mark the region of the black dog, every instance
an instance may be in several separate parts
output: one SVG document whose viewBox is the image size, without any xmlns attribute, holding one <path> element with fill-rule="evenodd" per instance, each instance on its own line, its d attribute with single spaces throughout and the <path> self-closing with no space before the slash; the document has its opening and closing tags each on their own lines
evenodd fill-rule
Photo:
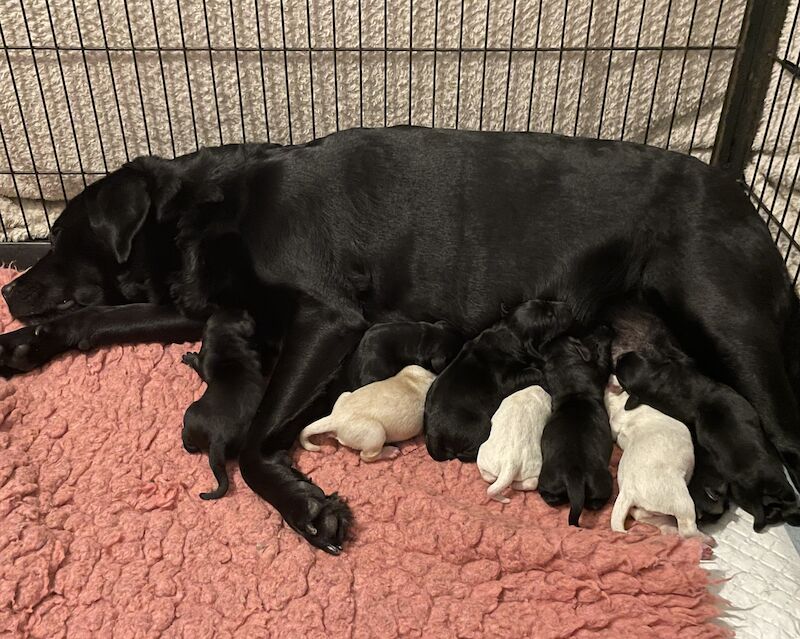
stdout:
<svg viewBox="0 0 800 639">
<path fill-rule="evenodd" d="M 557 278 L 565 300 L 570 300 L 588 272 L 593 282 L 605 282 L 602 300 L 636 286 L 660 297 L 679 339 L 701 366 L 749 400 L 795 481 L 800 485 L 800 338 L 800 307 L 779 252 L 749 199 L 733 179 L 691 157 L 636 144 L 527 133 L 474 132 L 400 127 L 343 131 L 301 146 L 239 145 L 204 150 L 173 160 L 146 158 L 133 161 L 91 185 L 70 202 L 53 226 L 51 252 L 2 291 L 14 316 L 36 324 L 0 337 L 0 373 L 10 375 L 37 367 L 66 350 L 124 342 L 197 340 L 214 304 L 233 309 L 235 299 L 262 325 L 257 309 L 267 288 L 284 287 L 293 293 L 278 339 L 282 350 L 240 456 L 241 475 L 251 488 L 274 505 L 310 543 L 328 550 L 349 522 L 340 502 L 287 471 L 284 452 L 304 426 L 331 409 L 320 400 L 369 326 L 380 322 L 445 320 L 468 337 L 497 322 L 499 302 L 535 299 L 556 268 L 568 270 Z M 441 449 L 460 447 L 442 432 Z"/>
<path fill-rule="evenodd" d="M 594 510 L 601 508 L 611 498 L 612 482 L 609 466 L 613 443 L 609 419 L 603 402 L 604 392 L 611 370 L 611 330 L 601 325 L 582 337 L 564 336 L 554 340 L 543 348 L 545 376 L 552 396 L 553 412 L 544 429 L 541 443 L 543 460 L 539 482 L 539 493 L 550 506 L 570 502 L 569 525 L 578 526 L 581 513 L 585 507 Z"/>
<path fill-rule="evenodd" d="M 626 410 L 645 403 L 684 422 L 694 431 L 698 444 L 713 460 L 714 465 L 730 485 L 733 500 L 754 517 L 754 529 L 759 532 L 767 525 L 785 521 L 793 525 L 800 525 L 800 511 L 797 500 L 774 450 L 765 438 L 757 415 L 750 403 L 729 387 L 708 378 L 687 363 L 646 357 L 638 353 L 629 353 L 619 358 L 616 373 L 621 385 L 630 395 Z"/>
<path fill-rule="evenodd" d="M 193 368 L 208 385 L 202 397 L 190 405 L 185 414 L 182 438 L 185 449 L 191 453 L 208 450 L 210 466 L 218 483 L 216 490 L 199 494 L 203 500 L 217 499 L 227 494 L 229 482 L 225 467 L 226 460 L 238 454 L 247 430 L 260 403 L 266 386 L 261 366 L 261 357 L 252 344 L 255 333 L 255 323 L 247 312 L 222 310 L 213 314 L 209 319 L 204 330 L 202 347 L 199 353 L 186 353 L 182 361 Z"/>
<path fill-rule="evenodd" d="M 393 376 L 406 366 L 416 364 L 438 375 L 456 356 L 464 344 L 464 338 L 445 322 L 428 323 L 424 322 L 391 322 L 376 325 L 367 330 L 345 368 L 348 384 L 353 389 Z"/>
<path fill-rule="evenodd" d="M 466 343 L 455 359 L 434 381 L 427 394 L 424 419 L 424 431 L 427 448 L 434 460 L 441 461 L 456 458 L 468 462 L 475 461 L 479 447 L 488 439 L 491 427 L 491 418 L 504 398 L 520 389 L 543 382 L 538 351 L 544 343 L 565 331 L 572 324 L 572 314 L 565 303 L 534 300 L 520 305 L 496 324 L 485 330 L 476 338 Z"/>
</svg>

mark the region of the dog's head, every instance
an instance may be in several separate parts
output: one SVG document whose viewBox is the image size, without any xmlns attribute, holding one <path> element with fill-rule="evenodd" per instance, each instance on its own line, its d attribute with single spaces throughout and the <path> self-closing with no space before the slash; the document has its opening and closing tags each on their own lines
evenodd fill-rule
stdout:
<svg viewBox="0 0 800 639">
<path fill-rule="evenodd" d="M 13 316 L 29 320 L 61 314 L 77 307 L 119 303 L 130 297 L 120 284 L 123 274 L 142 269 L 140 264 L 148 261 L 143 252 L 153 250 L 146 242 L 137 242 L 147 225 L 157 225 L 165 219 L 167 210 L 181 190 L 181 183 L 169 161 L 157 158 L 138 158 L 91 185 L 71 200 L 51 228 L 51 249 L 35 266 L 1 289 Z M 145 279 L 151 275 L 145 272 L 139 276 Z"/>
<path fill-rule="evenodd" d="M 651 390 L 665 363 L 637 352 L 628 352 L 620 357 L 617 361 L 615 371 L 619 384 L 628 392 L 630 396 L 626 405 L 626 409 L 633 409 L 641 404 L 640 395 Z"/>
<path fill-rule="evenodd" d="M 605 327 L 598 327 L 580 338 L 573 335 L 563 335 L 553 340 L 542 349 L 545 365 L 545 377 L 554 392 L 576 391 L 585 392 L 602 392 L 606 386 L 610 372 L 610 334 Z"/>
<path fill-rule="evenodd" d="M 569 329 L 573 322 L 573 316 L 569 306 L 565 302 L 538 300 L 531 300 L 517 306 L 502 319 L 514 333 L 525 342 L 529 349 L 536 350 L 543 345 Z"/>
</svg>

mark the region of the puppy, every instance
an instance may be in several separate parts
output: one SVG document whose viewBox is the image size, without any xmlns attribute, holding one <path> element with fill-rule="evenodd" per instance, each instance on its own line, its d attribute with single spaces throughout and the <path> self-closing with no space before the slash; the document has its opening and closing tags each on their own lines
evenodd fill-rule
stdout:
<svg viewBox="0 0 800 639">
<path fill-rule="evenodd" d="M 346 365 L 348 383 L 352 390 L 395 375 L 405 366 L 418 365 L 438 375 L 455 358 L 466 340 L 444 321 L 434 323 L 420 322 L 392 322 L 374 325 L 367 330 L 353 355 Z"/>
<path fill-rule="evenodd" d="M 217 499 L 225 495 L 230 485 L 225 467 L 226 459 L 237 455 L 244 438 L 263 396 L 266 385 L 261 368 L 261 357 L 251 343 L 255 330 L 255 323 L 247 311 L 223 310 L 212 314 L 205 326 L 201 352 L 184 354 L 182 361 L 193 368 L 208 385 L 202 397 L 189 406 L 185 414 L 182 435 L 184 448 L 191 453 L 208 450 L 210 466 L 219 486 L 213 491 L 201 493 L 201 499 Z"/>
<path fill-rule="evenodd" d="M 694 468 L 694 451 L 690 431 L 684 424 L 648 406 L 642 405 L 630 411 L 624 409 L 629 396 L 619 385 L 616 377 L 612 376 L 606 389 L 604 401 L 610 420 L 612 436 L 624 451 L 618 469 L 619 494 L 612 510 L 611 527 L 615 532 L 625 532 L 625 519 L 633 507 L 635 520 L 655 525 L 666 533 L 677 532 L 683 537 L 702 537 L 709 546 L 711 540 L 697 530 L 695 507 L 687 486 Z M 675 517 L 677 528 L 664 521 L 664 515 Z"/>
<path fill-rule="evenodd" d="M 569 328 L 572 323 L 572 313 L 564 302 L 532 300 L 521 304 L 495 324 L 464 345 L 458 355 L 434 382 L 426 399 L 424 430 L 427 449 L 434 460 L 441 461 L 457 458 L 466 462 L 475 462 L 479 448 L 490 436 L 491 418 L 504 398 L 521 389 L 543 383 L 539 350 L 546 343 Z"/>
<path fill-rule="evenodd" d="M 781 462 L 764 435 L 758 416 L 750 403 L 729 387 L 710 379 L 689 364 L 635 353 L 628 353 L 618 360 L 616 373 L 622 387 L 630 394 L 625 408 L 633 409 L 643 402 L 660 411 L 675 416 L 694 430 L 697 442 L 712 458 L 715 466 L 729 484 L 734 501 L 754 517 L 754 529 L 759 532 L 767 525 L 784 521 L 793 525 L 800 525 L 800 508 L 795 495 L 784 474 Z"/>
<path fill-rule="evenodd" d="M 299 437 L 300 445 L 308 451 L 319 451 L 320 447 L 310 442 L 310 437 L 321 434 L 334 436 L 342 445 L 361 451 L 360 458 L 366 462 L 395 458 L 400 453 L 399 448 L 392 446 L 384 446 L 386 442 L 399 442 L 415 437 L 422 431 L 423 411 L 426 394 L 436 375 L 418 366 L 412 365 L 404 368 L 396 375 L 386 380 L 375 382 L 351 392 L 345 392 L 337 400 L 330 415 L 316 421 L 303 429 Z"/>
<path fill-rule="evenodd" d="M 536 490 L 542 463 L 541 440 L 542 432 L 551 412 L 551 397 L 541 386 L 531 386 L 515 393 L 504 399 L 491 420 L 491 431 L 488 440 L 480 446 L 477 457 L 477 463 L 482 479 L 493 484 L 487 488 L 488 497 L 507 504 L 509 499 L 499 495 L 510 485 L 516 490 Z"/>
<path fill-rule="evenodd" d="M 665 323 L 647 303 L 640 299 L 625 299 L 609 305 L 604 309 L 604 317 L 610 322 L 614 332 L 612 344 L 612 360 L 615 364 L 621 356 L 631 351 L 692 365 L 692 359 L 682 350 L 680 345 Z M 727 509 L 729 488 L 710 455 L 699 446 L 693 432 L 695 455 L 694 471 L 689 484 L 689 491 L 693 499 L 698 519 L 705 522 L 718 520 Z M 681 415 L 670 415 L 686 424 Z"/>
<path fill-rule="evenodd" d="M 539 491 L 545 502 L 553 506 L 570 502 L 569 523 L 577 527 L 583 508 L 600 509 L 609 500 L 612 490 L 612 481 L 609 465 L 613 445 L 608 416 L 604 406 L 604 391 L 611 369 L 610 354 L 611 330 L 600 325 L 581 338 L 563 335 L 543 348 L 545 378 L 552 396 L 553 412 L 544 429 L 541 443 L 543 460 L 539 483 Z"/>
</svg>

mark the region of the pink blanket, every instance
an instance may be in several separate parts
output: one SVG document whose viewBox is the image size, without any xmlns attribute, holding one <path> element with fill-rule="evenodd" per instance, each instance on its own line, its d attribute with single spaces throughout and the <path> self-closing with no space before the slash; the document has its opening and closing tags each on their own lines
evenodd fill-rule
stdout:
<svg viewBox="0 0 800 639">
<path fill-rule="evenodd" d="M 180 437 L 183 410 L 204 388 L 196 375 L 179 361 L 187 346 L 142 345 L 117 347 L 61 357 L 41 371 L 0 382 L 0 635 L 17 637 L 287 637 L 512 637 L 715 638 L 729 635 L 713 622 L 719 604 L 707 592 L 708 576 L 699 566 L 700 544 L 654 535 L 652 529 L 639 525 L 627 536 L 609 532 L 609 509 L 583 517 L 584 529 L 568 528 L 565 509 L 549 509 L 535 493 L 515 494 L 507 507 L 485 499 L 485 486 L 474 465 L 432 462 L 420 441 L 408 442 L 398 460 L 364 465 L 355 453 L 331 444 L 320 453 L 298 453 L 298 464 L 327 492 L 337 491 L 346 496 L 357 518 L 354 539 L 338 559 L 312 549 L 244 485 L 234 468 L 230 495 L 216 502 L 200 501 L 198 493 L 215 485 L 205 457 L 184 453 Z M 2 304 L 0 322 L 3 331 L 15 327 Z M 15 271 L 1 270 L 0 285 L 9 281 Z"/>
</svg>

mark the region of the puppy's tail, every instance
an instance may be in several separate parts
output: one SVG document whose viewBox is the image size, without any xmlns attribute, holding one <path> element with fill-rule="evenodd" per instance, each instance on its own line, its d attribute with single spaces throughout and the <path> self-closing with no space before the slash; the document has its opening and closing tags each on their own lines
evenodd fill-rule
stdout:
<svg viewBox="0 0 800 639">
<path fill-rule="evenodd" d="M 318 452 L 321 447 L 310 442 L 310 437 L 315 435 L 329 433 L 333 425 L 331 414 L 312 423 L 304 428 L 299 435 L 299 444 L 306 450 L 314 452 Z"/>
<path fill-rule="evenodd" d="M 212 441 L 209 451 L 209 464 L 219 486 L 214 491 L 201 493 L 200 497 L 205 500 L 214 500 L 223 497 L 227 492 L 229 488 L 229 481 L 226 470 L 225 464 L 226 460 L 225 451 L 225 441 L 218 439 Z"/>
<path fill-rule="evenodd" d="M 569 525 L 578 527 L 581 513 L 584 508 L 585 498 L 585 481 L 583 476 L 578 471 L 573 471 L 569 473 L 567 480 L 567 492 L 570 504 L 569 519 L 568 517 Z"/>
<path fill-rule="evenodd" d="M 487 495 L 492 499 L 504 503 L 508 503 L 511 501 L 506 497 L 500 497 L 501 493 L 512 484 L 516 475 L 516 469 L 510 466 L 504 466 L 496 479 L 487 489 Z"/>
<path fill-rule="evenodd" d="M 613 507 L 611 517 L 611 527 L 613 531 L 623 533 L 627 532 L 624 525 L 629 511 L 633 504 L 629 498 L 623 491 L 619 493 Z"/>
</svg>

